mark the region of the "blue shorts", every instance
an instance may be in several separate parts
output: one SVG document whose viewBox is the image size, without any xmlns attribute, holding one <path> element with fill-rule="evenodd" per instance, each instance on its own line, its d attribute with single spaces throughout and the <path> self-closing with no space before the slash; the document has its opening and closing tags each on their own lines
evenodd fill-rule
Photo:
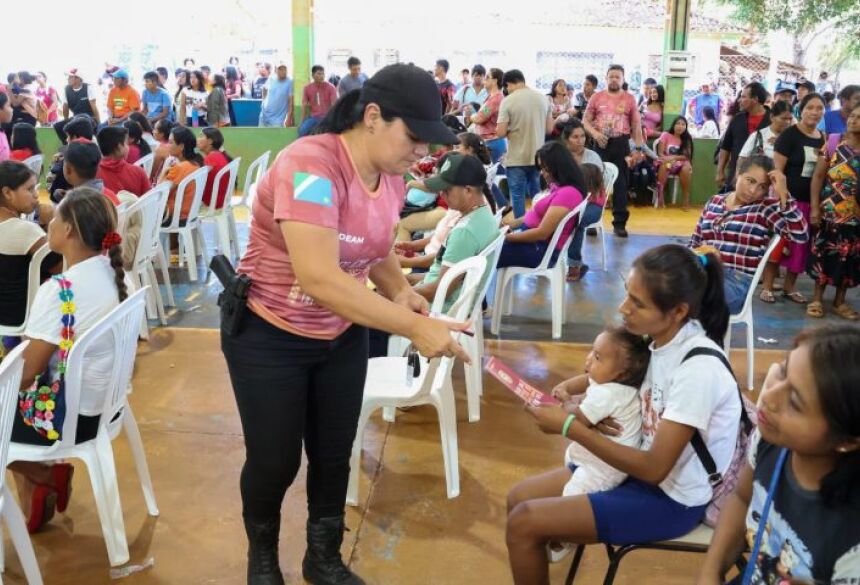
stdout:
<svg viewBox="0 0 860 585">
<path fill-rule="evenodd" d="M 610 491 L 588 494 L 589 501 L 593 510 L 599 542 L 618 545 L 646 543 L 676 538 L 691 532 L 703 519 L 707 505 L 688 507 L 677 502 L 665 494 L 660 488 L 629 477 L 625 482 Z"/>
</svg>

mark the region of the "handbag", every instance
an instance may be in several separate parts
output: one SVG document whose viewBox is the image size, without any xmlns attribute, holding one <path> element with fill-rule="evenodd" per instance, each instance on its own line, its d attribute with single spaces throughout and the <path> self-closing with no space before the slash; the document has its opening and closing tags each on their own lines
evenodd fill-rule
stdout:
<svg viewBox="0 0 860 585">
<path fill-rule="evenodd" d="M 65 401 L 60 399 L 64 390 L 68 356 L 74 343 L 75 335 L 75 312 L 74 295 L 71 289 L 71 282 L 62 274 L 51 277 L 60 287 L 59 297 L 61 302 L 61 339 L 57 353 L 56 378 L 52 378 L 50 366 L 40 375 L 32 386 L 19 392 L 19 410 L 24 423 L 49 440 L 54 441 L 59 440 L 65 413 Z"/>
</svg>

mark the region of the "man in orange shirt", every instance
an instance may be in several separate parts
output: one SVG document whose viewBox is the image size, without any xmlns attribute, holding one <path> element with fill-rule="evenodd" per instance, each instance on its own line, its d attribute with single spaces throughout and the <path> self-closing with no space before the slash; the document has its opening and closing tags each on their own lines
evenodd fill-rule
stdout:
<svg viewBox="0 0 860 585">
<path fill-rule="evenodd" d="M 107 124 L 113 126 L 119 125 L 126 121 L 130 113 L 141 109 L 140 95 L 134 88 L 129 85 L 129 77 L 127 72 L 123 69 L 119 69 L 113 73 L 114 86 L 110 91 L 107 98 L 108 120 Z"/>
</svg>

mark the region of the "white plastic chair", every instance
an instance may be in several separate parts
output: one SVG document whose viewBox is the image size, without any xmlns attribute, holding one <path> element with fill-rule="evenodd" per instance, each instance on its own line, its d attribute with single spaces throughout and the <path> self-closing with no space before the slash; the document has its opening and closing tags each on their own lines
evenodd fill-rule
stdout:
<svg viewBox="0 0 860 585">
<path fill-rule="evenodd" d="M 127 398 L 136 355 L 139 324 L 144 312 L 146 289 L 137 291 L 77 339 L 69 354 L 65 385 L 66 414 L 62 427 L 60 439 L 50 446 L 42 446 L 11 443 L 9 451 L 9 461 L 27 461 L 42 462 L 60 459 L 80 459 L 86 464 L 92 484 L 97 509 L 111 566 L 121 565 L 130 560 L 119 493 L 112 441 L 124 430 L 132 451 L 149 515 L 155 516 L 159 514 L 139 430 Z M 97 342 L 105 343 L 106 338 L 114 346 L 114 354 L 109 389 L 100 418 L 97 436 L 91 440 L 75 444 L 79 410 L 85 354 Z"/>
<path fill-rule="evenodd" d="M 748 390 L 752 390 L 754 383 L 754 338 L 753 299 L 757 287 L 761 279 L 769 258 L 781 240 L 781 236 L 774 236 L 758 265 L 754 274 L 742 308 L 739 313 L 730 315 L 729 323 L 724 340 L 724 349 L 728 356 L 730 351 L 732 331 L 732 324 L 744 324 L 746 328 L 747 387 Z"/>
<path fill-rule="evenodd" d="M 200 209 L 210 167 L 204 166 L 182 179 L 176 189 L 170 225 L 161 228 L 161 235 L 163 240 L 167 240 L 170 234 L 177 234 L 179 238 L 179 265 L 183 267 L 187 261 L 189 281 L 197 282 L 197 268 L 196 257 L 198 252 L 202 257 L 204 266 L 208 273 L 209 267 L 208 254 L 200 220 Z M 194 186 L 193 198 L 186 220 L 180 220 L 183 200 L 186 196 L 186 187 L 193 182 Z M 162 244 L 164 249 L 169 249 L 168 245 Z"/>
<path fill-rule="evenodd" d="M 249 197 L 251 193 L 251 186 L 256 184 L 263 176 L 268 168 L 269 159 L 271 155 L 271 151 L 267 151 L 253 161 L 252 161 L 247 170 L 243 187 L 242 195 L 232 202 L 233 207 L 240 206 L 250 208 L 250 204 Z"/>
<path fill-rule="evenodd" d="M 617 166 L 612 163 L 604 162 L 603 182 L 606 195 L 604 202 L 604 211 L 614 191 L 614 183 L 617 178 L 619 171 Z M 605 271 L 607 267 L 607 259 L 605 241 L 605 230 L 603 213 L 600 218 L 592 224 L 576 228 L 584 230 L 593 229 L 598 231 L 600 235 L 602 268 Z"/>
<path fill-rule="evenodd" d="M 498 335 L 500 328 L 502 314 L 508 315 L 512 314 L 513 280 L 515 276 L 519 275 L 549 278 L 551 287 L 552 323 L 552 338 L 557 340 L 561 337 L 564 314 L 564 302 L 567 260 L 567 251 L 572 240 L 573 230 L 569 234 L 558 253 L 557 259 L 554 266 L 550 267 L 553 254 L 561 237 L 566 225 L 576 217 L 581 217 L 587 203 L 587 198 L 574 209 L 566 214 L 557 227 L 551 239 L 541 263 L 535 268 L 519 267 L 515 266 L 500 268 L 497 272 L 497 277 L 491 326 L 491 331 L 494 335 Z"/>
<path fill-rule="evenodd" d="M 24 321 L 21 324 L 13 326 L 0 325 L 0 336 L 6 336 L 15 337 L 23 335 L 29 316 L 30 309 L 41 282 L 41 266 L 44 259 L 50 251 L 48 244 L 46 243 L 33 253 L 29 264 L 26 306 Z"/>
<path fill-rule="evenodd" d="M 29 342 L 24 341 L 5 357 L 0 367 L 0 469 L 5 471 L 8 460 L 8 454 L 14 418 L 17 414 L 18 395 L 24 368 L 23 352 Z M 26 526 L 25 519 L 6 482 L 7 474 L 3 473 L 0 476 L 0 512 L 20 561 L 28 584 L 39 585 L 43 583 L 39 568 Z M 3 567 L 3 557 L 2 535 L 0 535 L 0 571 Z"/>
<path fill-rule="evenodd" d="M 154 162 L 154 153 L 151 153 L 144 156 L 139 159 L 133 164 L 142 168 L 146 173 L 148 178 L 151 176 Z"/>
<path fill-rule="evenodd" d="M 612 585 L 618 570 L 621 560 L 629 553 L 635 550 L 660 550 L 676 552 L 706 553 L 714 534 L 714 530 L 705 524 L 701 524 L 686 535 L 675 539 L 650 543 L 635 544 L 619 546 L 605 544 L 609 563 L 603 582 L 604 585 Z M 565 581 L 565 585 L 572 585 L 582 558 L 586 545 L 578 545 Z"/>
<path fill-rule="evenodd" d="M 358 487 L 364 428 L 371 414 L 378 409 L 388 407 L 405 407 L 432 404 L 438 412 L 448 499 L 459 496 L 459 477 L 456 417 L 454 396 L 451 376 L 455 358 L 445 357 L 428 360 L 420 357 L 421 371 L 417 378 L 407 380 L 408 362 L 406 357 L 384 357 L 369 359 L 362 406 L 350 462 L 350 473 L 346 500 L 347 504 L 354 506 L 358 505 Z M 472 304 L 486 266 L 486 258 L 477 256 L 458 263 L 449 269 L 441 279 L 430 311 L 441 312 L 449 288 L 454 280 L 465 274 L 459 297 L 447 313 L 449 317 L 461 321 L 466 320 L 472 309 Z M 461 333 L 452 333 L 453 338 L 460 340 L 464 337 Z"/>
<path fill-rule="evenodd" d="M 233 194 L 235 190 L 241 158 L 237 157 L 219 171 L 214 178 L 210 203 L 217 203 L 216 195 L 220 191 L 219 187 L 226 181 L 225 198 L 220 208 L 209 207 L 204 209 L 200 219 L 206 221 L 211 220 L 216 224 L 220 252 L 230 257 L 231 253 L 236 258 L 240 256 L 235 220 L 232 207 Z"/>
<path fill-rule="evenodd" d="M 149 287 L 147 306 L 147 317 L 152 318 L 159 318 L 162 325 L 168 325 L 162 297 L 154 269 L 154 262 L 159 265 L 168 295 L 168 301 L 171 306 L 175 306 L 166 258 L 158 240 L 164 210 L 171 187 L 171 182 L 164 182 L 147 192 L 127 209 L 127 216 L 132 217 L 138 213 L 140 217 L 140 235 L 129 275 L 135 290 L 145 287 Z M 147 326 L 145 318 L 141 330 L 146 334 Z"/>
<path fill-rule="evenodd" d="M 40 181 L 42 172 L 43 160 L 43 155 L 38 154 L 30 157 L 23 161 L 24 164 L 30 168 L 32 172 L 36 175 L 37 183 Z"/>
<path fill-rule="evenodd" d="M 501 163 L 498 162 L 485 166 L 486 174 L 487 177 L 486 182 L 488 188 L 492 189 L 495 183 L 495 179 L 498 173 L 498 169 Z"/>
</svg>

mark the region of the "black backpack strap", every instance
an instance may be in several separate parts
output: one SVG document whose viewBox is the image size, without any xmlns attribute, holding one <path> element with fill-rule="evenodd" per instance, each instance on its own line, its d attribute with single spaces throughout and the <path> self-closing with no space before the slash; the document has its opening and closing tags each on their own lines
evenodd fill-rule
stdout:
<svg viewBox="0 0 860 585">
<path fill-rule="evenodd" d="M 698 429 L 696 429 L 692 438 L 691 443 L 695 451 L 707 473 L 709 481 L 712 487 L 718 486 L 723 480 L 722 475 L 718 472 L 716 464 L 707 447 Z M 703 355 L 711 356 L 717 358 L 728 370 L 734 379 L 735 376 L 730 363 L 724 353 L 716 349 L 705 347 L 697 347 L 690 350 L 684 357 L 681 362 L 682 364 L 692 357 Z M 749 419 L 744 404 L 744 399 L 739 386 L 736 384 L 741 405 L 741 422 L 748 431 L 752 427 L 752 423 Z"/>
</svg>

